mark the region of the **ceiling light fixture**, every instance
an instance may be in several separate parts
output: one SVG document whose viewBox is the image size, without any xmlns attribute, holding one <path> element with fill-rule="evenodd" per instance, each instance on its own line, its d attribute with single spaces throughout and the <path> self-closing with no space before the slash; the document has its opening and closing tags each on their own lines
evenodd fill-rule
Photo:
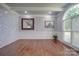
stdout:
<svg viewBox="0 0 79 59">
<path fill-rule="evenodd" d="M 51 15 L 47 15 L 43 18 L 45 18 L 45 20 L 52 20 L 52 16 Z"/>
<path fill-rule="evenodd" d="M 47 13 L 51 15 L 53 13 L 51 12 Z"/>
<path fill-rule="evenodd" d="M 28 11 L 25 11 L 25 15 L 27 12 Z"/>
<path fill-rule="evenodd" d="M 4 11 L 5 14 L 9 13 L 7 12 L 9 11 Z"/>
</svg>

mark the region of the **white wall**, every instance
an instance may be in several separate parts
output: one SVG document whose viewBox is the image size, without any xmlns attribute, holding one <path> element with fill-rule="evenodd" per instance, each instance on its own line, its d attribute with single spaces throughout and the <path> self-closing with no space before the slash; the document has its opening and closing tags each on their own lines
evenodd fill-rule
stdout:
<svg viewBox="0 0 79 59">
<path fill-rule="evenodd" d="M 58 13 L 56 20 L 57 20 L 56 23 L 56 30 L 58 37 L 59 40 L 63 40 L 63 31 L 62 33 L 63 29 L 62 25 L 63 27 L 62 21 L 63 13 L 62 11 L 59 15 Z"/>
<path fill-rule="evenodd" d="M 41 15 L 40 16 L 36 15 L 38 16 L 34 15 L 33 15 L 35 23 L 34 26 L 35 24 L 35 29 L 33 30 L 21 30 L 21 17 L 12 13 L 11 14 L 8 10 L 8 13 L 5 14 L 4 11 L 1 11 L 0 13 L 2 13 L 0 16 L 0 48 L 5 46 L 6 45 L 7 45 L 19 39 L 52 39 L 52 35 L 54 34 L 53 30 L 55 29 L 47 29 L 43 26 L 45 26 L 44 21 L 47 20 L 55 20 L 54 16 L 50 17 L 46 17 Z"/>
<path fill-rule="evenodd" d="M 63 37 L 64 39 L 63 32 L 63 18 L 67 10 L 74 5 L 76 4 L 69 4 L 64 7 L 63 8 L 64 11 L 60 12 L 56 17 L 56 21 L 57 19 L 56 24 L 57 24 L 56 27 L 56 31 L 58 34 L 58 36 L 59 40 L 63 41 L 62 40 L 64 41 Z"/>
<path fill-rule="evenodd" d="M 2 12 L 1 10 L 2 13 L 0 17 L 0 47 L 2 47 L 11 43 L 17 40 L 17 24 L 18 16 L 17 16 L 14 14 L 8 12 L 6 15 L 3 10 Z"/>
<path fill-rule="evenodd" d="M 53 33 L 54 29 L 49 29 L 45 28 L 45 22 L 46 20 L 51 21 L 55 20 L 54 16 L 48 17 L 47 17 L 43 15 L 32 15 L 32 16 L 34 19 L 34 30 L 21 30 L 21 26 L 20 26 L 19 27 L 18 31 L 19 39 L 52 39 L 52 34 L 53 36 L 54 32 Z M 18 23 L 18 24 L 21 25 L 20 21 L 21 23 L 21 18 L 26 18 L 26 16 L 21 16 Z"/>
</svg>

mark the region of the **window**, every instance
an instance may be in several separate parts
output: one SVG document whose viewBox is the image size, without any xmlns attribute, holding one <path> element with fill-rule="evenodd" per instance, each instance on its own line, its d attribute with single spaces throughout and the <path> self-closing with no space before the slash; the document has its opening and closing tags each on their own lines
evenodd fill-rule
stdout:
<svg viewBox="0 0 79 59">
<path fill-rule="evenodd" d="M 71 19 L 68 19 L 63 22 L 64 24 L 62 25 L 64 25 L 63 29 L 65 30 L 63 31 L 71 31 Z"/>
<path fill-rule="evenodd" d="M 76 5 L 68 9 L 63 18 L 63 20 L 66 20 L 78 15 L 79 15 L 79 4 Z"/>
<path fill-rule="evenodd" d="M 76 5 L 68 9 L 63 18 L 63 29 L 64 37 L 63 37 L 65 42 L 71 43 L 72 45 L 78 48 L 79 48 L 79 4 Z"/>
</svg>

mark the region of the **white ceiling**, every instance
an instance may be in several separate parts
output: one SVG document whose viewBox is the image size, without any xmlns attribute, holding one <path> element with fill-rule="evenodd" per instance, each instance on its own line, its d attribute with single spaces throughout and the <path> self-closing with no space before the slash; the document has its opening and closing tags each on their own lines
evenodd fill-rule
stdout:
<svg viewBox="0 0 79 59">
<path fill-rule="evenodd" d="M 64 3 L 9 3 L 8 5 L 12 7 L 62 7 L 66 4 Z"/>
<path fill-rule="evenodd" d="M 25 11 L 27 11 L 27 14 L 46 14 L 44 15 L 49 14 L 49 12 L 53 12 L 50 14 L 54 14 L 55 15 L 60 12 L 63 11 L 63 7 L 67 5 L 66 3 L 6 3 L 5 5 L 6 7 L 10 7 L 8 8 L 14 11 L 19 14 L 25 14 Z M 3 6 L 4 6 L 4 5 L 3 4 Z M 6 5 L 7 5 L 8 6 L 6 6 Z"/>
</svg>

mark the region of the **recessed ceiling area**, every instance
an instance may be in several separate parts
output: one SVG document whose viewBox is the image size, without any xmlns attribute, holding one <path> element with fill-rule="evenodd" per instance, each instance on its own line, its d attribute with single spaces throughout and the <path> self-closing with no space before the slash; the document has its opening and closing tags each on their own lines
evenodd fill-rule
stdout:
<svg viewBox="0 0 79 59">
<path fill-rule="evenodd" d="M 7 4 L 2 5 L 8 9 L 13 11 L 19 14 L 20 15 L 26 14 L 37 15 L 56 15 L 62 11 L 63 11 L 63 7 L 67 5 L 67 3 L 5 3 Z M 28 13 L 25 12 L 26 10 L 27 12 Z M 9 8 L 7 8 L 7 7 L 8 7 Z"/>
</svg>

